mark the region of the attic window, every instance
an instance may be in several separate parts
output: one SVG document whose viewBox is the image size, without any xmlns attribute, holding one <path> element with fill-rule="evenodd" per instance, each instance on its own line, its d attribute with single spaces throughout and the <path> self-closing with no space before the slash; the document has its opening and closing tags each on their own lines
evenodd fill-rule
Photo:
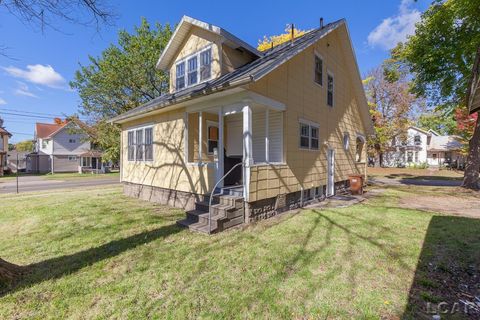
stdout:
<svg viewBox="0 0 480 320">
<path fill-rule="evenodd" d="M 179 61 L 176 65 L 176 84 L 175 88 L 177 92 L 187 87 L 193 86 L 202 82 L 209 80 L 211 77 L 212 51 L 211 46 L 186 57 Z"/>
<path fill-rule="evenodd" d="M 185 86 L 185 62 L 181 62 L 176 65 L 176 89 L 179 90 L 184 88 Z"/>
</svg>

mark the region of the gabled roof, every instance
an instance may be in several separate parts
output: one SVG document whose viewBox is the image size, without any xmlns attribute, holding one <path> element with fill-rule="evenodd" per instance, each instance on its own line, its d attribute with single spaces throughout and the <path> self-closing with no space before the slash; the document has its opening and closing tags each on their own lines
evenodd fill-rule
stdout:
<svg viewBox="0 0 480 320">
<path fill-rule="evenodd" d="M 35 127 L 36 137 L 44 139 L 49 138 L 57 132 L 67 124 L 60 124 L 52 123 L 54 124 L 48 123 L 36 123 Z"/>
<path fill-rule="evenodd" d="M 177 26 L 173 34 L 162 53 L 156 65 L 157 69 L 159 69 L 167 71 L 169 65 L 172 59 L 174 58 L 180 47 L 188 36 L 190 30 L 193 26 L 198 27 L 207 31 L 221 36 L 226 40 L 226 44 L 234 48 L 242 48 L 248 51 L 258 57 L 262 56 L 262 53 L 242 40 L 220 27 L 198 20 L 188 16 L 183 16 L 180 22 Z"/>
<path fill-rule="evenodd" d="M 8 135 L 10 137 L 13 135 L 10 133 L 5 129 L 1 127 L 0 128 L 0 135 Z"/>
<path fill-rule="evenodd" d="M 413 126 L 411 126 L 408 128 L 418 131 L 427 135 L 431 135 L 431 133 L 430 132 L 420 128 Z"/>
<path fill-rule="evenodd" d="M 480 47 L 478 47 L 472 71 L 472 76 L 469 85 L 467 95 L 467 106 L 471 114 L 480 111 Z"/>
<path fill-rule="evenodd" d="M 432 136 L 430 143 L 428 147 L 428 151 L 452 151 L 461 149 L 463 145 L 462 144 L 456 136 L 451 135 L 449 136 Z"/>
<path fill-rule="evenodd" d="M 152 111 L 164 108 L 171 105 L 235 87 L 259 80 L 269 73 L 301 52 L 308 47 L 327 35 L 341 26 L 346 26 L 346 20 L 342 19 L 325 25 L 324 27 L 315 29 L 301 36 L 294 39 L 293 42 L 286 42 L 264 52 L 261 57 L 235 70 L 220 77 L 174 93 L 169 93 L 154 99 L 140 106 L 115 117 L 109 121 L 113 122 L 117 122 Z M 360 83 L 361 81 L 357 67 L 357 71 Z"/>
</svg>

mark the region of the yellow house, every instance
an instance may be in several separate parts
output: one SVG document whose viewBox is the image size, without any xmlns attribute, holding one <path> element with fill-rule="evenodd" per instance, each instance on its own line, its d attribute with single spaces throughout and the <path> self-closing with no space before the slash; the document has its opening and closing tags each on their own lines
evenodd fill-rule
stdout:
<svg viewBox="0 0 480 320">
<path fill-rule="evenodd" d="M 267 218 L 283 211 L 301 206 L 308 202 L 321 200 L 348 186 L 348 175 L 366 173 L 366 138 L 373 130 L 356 60 L 345 19 L 324 25 L 288 42 L 261 52 L 222 28 L 185 16 L 178 25 L 171 39 L 158 60 L 157 68 L 170 73 L 170 93 L 155 99 L 146 104 L 115 117 L 112 122 L 121 125 L 121 180 L 126 194 L 148 200 L 188 209 L 187 218 L 179 223 L 194 229 L 206 232 L 217 232 L 235 225 Z"/>
<path fill-rule="evenodd" d="M 4 171 L 7 166 L 7 160 L 8 144 L 8 140 L 10 136 L 11 138 L 11 134 L 2 127 L 0 125 L 0 176 L 4 176 Z"/>
</svg>

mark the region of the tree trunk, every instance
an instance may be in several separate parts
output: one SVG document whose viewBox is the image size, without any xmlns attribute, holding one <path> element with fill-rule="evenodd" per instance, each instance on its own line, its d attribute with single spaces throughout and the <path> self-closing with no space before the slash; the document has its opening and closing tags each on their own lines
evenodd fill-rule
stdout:
<svg viewBox="0 0 480 320">
<path fill-rule="evenodd" d="M 469 142 L 469 151 L 465 168 L 464 177 L 462 187 L 472 189 L 479 189 L 479 181 L 480 159 L 480 120 L 477 116 L 477 120 L 473 135 Z"/>
<path fill-rule="evenodd" d="M 19 266 L 10 263 L 0 258 L 0 283 L 4 283 L 4 284 L 13 282 L 22 274 L 23 268 Z"/>
</svg>

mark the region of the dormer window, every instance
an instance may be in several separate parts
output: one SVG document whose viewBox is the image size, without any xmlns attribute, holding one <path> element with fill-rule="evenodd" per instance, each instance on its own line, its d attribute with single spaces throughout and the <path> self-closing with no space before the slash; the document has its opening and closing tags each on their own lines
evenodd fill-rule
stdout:
<svg viewBox="0 0 480 320">
<path fill-rule="evenodd" d="M 197 60 L 197 56 L 195 56 L 193 57 L 188 59 L 188 86 L 190 86 L 196 84 L 198 81 L 197 73 L 198 65 Z"/>
<path fill-rule="evenodd" d="M 200 53 L 200 73 L 201 81 L 208 80 L 211 76 L 211 50 L 210 48 L 206 50 Z"/>
<path fill-rule="evenodd" d="M 211 71 L 212 56 L 211 49 L 210 47 L 191 55 L 186 57 L 176 64 L 176 84 L 175 88 L 177 91 L 200 83 L 209 80 L 211 77 Z"/>
<path fill-rule="evenodd" d="M 184 88 L 185 86 L 185 62 L 181 62 L 176 65 L 176 89 L 179 90 Z"/>
</svg>

